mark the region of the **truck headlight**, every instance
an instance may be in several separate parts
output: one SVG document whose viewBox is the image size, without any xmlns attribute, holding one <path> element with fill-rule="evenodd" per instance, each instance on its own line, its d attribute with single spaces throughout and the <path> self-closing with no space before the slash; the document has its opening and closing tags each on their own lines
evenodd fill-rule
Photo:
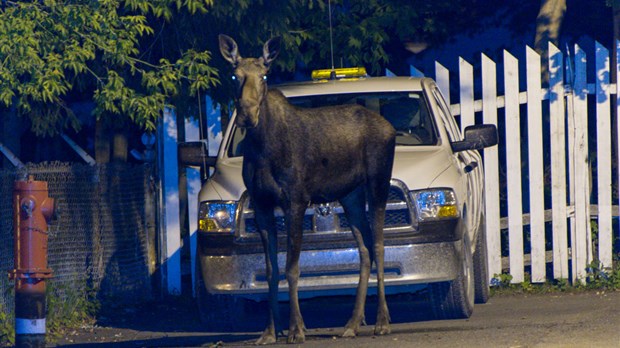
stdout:
<svg viewBox="0 0 620 348">
<path fill-rule="evenodd" d="M 221 201 L 209 201 L 205 202 L 201 202 L 199 210 L 198 225 L 199 230 L 205 232 L 228 233 L 233 233 L 235 229 L 237 206 L 237 202 Z"/>
<path fill-rule="evenodd" d="M 432 221 L 446 219 L 451 219 L 459 217 L 459 214 L 455 192 L 450 189 L 429 189 L 427 190 L 411 191 L 410 194 L 413 201 L 416 207 L 419 221 Z"/>
</svg>

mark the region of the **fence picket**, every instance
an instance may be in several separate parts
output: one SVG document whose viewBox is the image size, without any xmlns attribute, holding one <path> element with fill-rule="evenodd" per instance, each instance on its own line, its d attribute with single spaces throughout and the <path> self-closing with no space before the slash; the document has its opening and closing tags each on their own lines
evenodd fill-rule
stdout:
<svg viewBox="0 0 620 348">
<path fill-rule="evenodd" d="M 531 255 L 531 282 L 546 282 L 545 238 L 544 197 L 544 171 L 543 146 L 541 68 L 541 62 L 540 55 L 531 48 L 526 46 L 527 93 L 528 152 L 529 180 L 530 225 Z"/>
<path fill-rule="evenodd" d="M 498 147 L 497 146 L 485 149 L 484 154 L 485 190 L 485 207 L 488 259 L 488 269 L 490 278 L 502 273 L 501 258 L 500 198 L 499 187 L 499 170 Z M 482 111 L 484 123 L 497 125 L 497 85 L 496 66 L 494 62 L 482 53 Z"/>
<path fill-rule="evenodd" d="M 597 128 L 597 167 L 598 185 L 597 189 L 598 203 L 598 228 L 599 234 L 598 238 L 599 244 L 598 250 L 599 254 L 599 259 L 604 267 L 612 267 L 612 254 L 611 250 L 612 240 L 611 207 L 612 178 L 611 177 L 611 134 L 610 111 L 609 72 L 609 51 L 596 41 L 595 48 L 596 55 L 595 57 L 596 77 L 595 84 Z"/>
<path fill-rule="evenodd" d="M 582 281 L 586 276 L 586 266 L 591 260 L 591 254 L 589 250 L 590 222 L 589 210 L 590 188 L 588 154 L 588 126 L 587 103 L 586 54 L 579 46 L 575 44 L 574 76 L 573 94 L 568 97 L 572 98 L 573 110 L 568 116 L 574 118 L 574 158 L 573 162 L 574 172 L 573 182 L 574 192 L 573 200 L 575 208 L 574 219 L 574 233 L 571 240 L 572 250 L 572 275 L 573 281 L 577 280 Z"/>
<path fill-rule="evenodd" d="M 570 54 L 567 49 L 567 57 L 565 67 L 565 103 L 566 111 L 565 115 L 566 119 L 566 144 L 567 158 L 566 156 L 568 175 L 567 179 L 568 185 L 568 205 L 567 209 L 568 225 L 568 232 L 570 244 L 572 248 L 569 252 L 570 261 L 569 266 L 572 272 L 569 273 L 572 282 L 576 280 L 576 275 L 574 271 L 576 266 L 575 247 L 573 243 L 576 237 L 576 228 L 575 224 L 576 220 L 575 203 L 575 157 L 576 149 L 575 151 L 576 138 L 574 104 L 574 94 L 572 90 L 573 72 L 573 65 L 570 60 Z"/>
<path fill-rule="evenodd" d="M 475 122 L 475 113 L 481 111 L 485 123 L 498 124 L 498 109 L 505 108 L 505 149 L 490 148 L 484 150 L 486 218 L 489 273 L 492 277 L 508 267 L 515 283 L 523 280 L 525 263 L 530 262 L 533 283 L 546 281 L 547 252 L 553 254 L 553 279 L 567 279 L 572 275 L 572 282 L 585 280 L 588 265 L 596 255 L 605 267 L 612 267 L 613 243 L 612 215 L 620 215 L 620 211 L 612 211 L 611 97 L 614 93 L 617 104 L 616 112 L 620 114 L 620 89 L 609 81 L 610 58 L 607 49 L 596 42 L 596 82 L 587 84 L 586 53 L 576 44 L 574 61 L 565 67 L 564 56 L 556 46 L 549 44 L 549 88 L 542 88 L 540 56 L 530 47 L 526 47 L 526 91 L 519 92 L 519 61 L 504 50 L 504 71 L 505 95 L 497 96 L 496 64 L 487 56 L 481 53 L 482 100 L 474 100 L 473 66 L 459 57 L 459 102 L 451 105 L 452 112 L 460 117 L 462 129 Z M 598 206 L 591 205 L 592 183 L 588 144 L 588 95 L 596 95 L 597 147 L 597 188 Z M 508 217 L 502 218 L 500 210 L 499 151 L 506 151 L 507 203 Z M 521 144 L 527 140 L 528 185 L 527 189 L 530 208 L 528 213 L 523 214 L 521 171 Z M 436 61 L 436 81 L 449 101 L 449 71 Z M 545 211 L 545 153 L 550 153 L 551 211 Z M 592 214 L 599 217 L 598 254 L 594 255 L 590 222 Z M 527 139 L 521 139 L 520 104 L 527 104 Z M 502 262 L 501 228 L 508 228 L 509 257 Z M 523 225 L 529 225 L 530 231 L 531 255 L 523 255 Z M 552 251 L 546 252 L 546 224 L 549 220 L 552 225 Z M 547 114 L 549 118 L 549 134 L 545 135 L 544 121 Z M 614 68 L 620 76 L 620 62 L 615 62 Z M 620 163 L 620 145 L 619 141 L 616 160 Z M 549 138 L 550 148 L 545 148 L 545 137 Z M 620 40 L 615 44 L 620 51 Z M 620 134 L 620 121 L 616 131 Z M 542 108 L 548 100 L 548 108 Z M 620 165 L 616 176 L 620 177 Z"/>
<path fill-rule="evenodd" d="M 507 188 L 509 236 L 509 251 L 510 271 L 513 283 L 520 283 L 524 281 L 523 239 L 521 165 L 521 147 L 519 97 L 519 83 L 518 60 L 508 52 L 504 50 L 504 73 L 505 95 L 505 112 L 506 124 L 505 128 L 506 156 Z"/>
<path fill-rule="evenodd" d="M 553 232 L 553 276 L 557 279 L 568 279 L 568 262 L 567 235 L 566 188 L 565 149 L 565 111 L 563 77 L 563 55 L 556 46 L 550 43 L 548 51 L 549 55 L 549 102 L 551 139 L 551 176 Z"/>
<path fill-rule="evenodd" d="M 460 120 L 461 131 L 463 134 L 465 127 L 475 124 L 474 98 L 473 66 L 462 58 L 460 56 L 459 61 L 459 74 L 460 96 L 460 107 L 461 105 Z"/>
<path fill-rule="evenodd" d="M 435 62 L 435 79 L 438 87 L 442 93 L 447 104 L 447 105 L 451 105 L 450 100 L 450 95 L 449 70 L 439 63 L 440 62 Z"/>
<path fill-rule="evenodd" d="M 616 152 L 618 165 L 617 166 L 618 174 L 617 172 L 618 184 L 620 188 L 620 118 L 620 85 L 619 81 L 620 73 L 620 60 L 618 54 L 620 51 L 620 39 L 616 43 L 616 63 L 614 68 L 616 71 L 616 85 L 615 83 L 616 91 L 616 108 L 614 117 L 616 122 L 617 130 L 617 145 L 618 147 Z M 620 212 L 617 212 L 619 216 Z"/>
</svg>

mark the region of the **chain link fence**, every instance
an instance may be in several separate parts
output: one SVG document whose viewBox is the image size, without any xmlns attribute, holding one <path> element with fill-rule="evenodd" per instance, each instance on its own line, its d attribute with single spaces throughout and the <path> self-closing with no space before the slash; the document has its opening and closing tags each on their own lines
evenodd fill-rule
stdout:
<svg viewBox="0 0 620 348">
<path fill-rule="evenodd" d="M 58 201 L 58 219 L 49 224 L 48 264 L 53 271 L 53 278 L 48 282 L 55 289 L 70 289 L 72 294 L 84 294 L 94 291 L 100 299 L 122 302 L 142 301 L 152 296 L 151 275 L 154 263 L 155 237 L 153 233 L 155 224 L 153 211 L 155 202 L 152 183 L 153 169 L 150 165 L 113 164 L 92 166 L 70 163 L 46 163 L 28 166 L 21 174 L 13 170 L 0 170 L 0 270 L 3 274 L 0 278 L 0 307 L 11 314 L 13 310 L 13 283 L 8 281 L 6 271 L 14 268 L 14 241 L 12 196 L 15 179 L 27 172 L 36 180 L 48 182 L 49 196 Z M 56 294 L 63 300 L 63 290 Z"/>
</svg>

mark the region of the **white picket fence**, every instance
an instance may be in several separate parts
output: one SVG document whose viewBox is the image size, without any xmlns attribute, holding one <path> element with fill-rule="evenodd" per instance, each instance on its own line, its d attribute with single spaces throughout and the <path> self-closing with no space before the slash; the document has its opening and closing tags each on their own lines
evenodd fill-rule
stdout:
<svg viewBox="0 0 620 348">
<path fill-rule="evenodd" d="M 485 149 L 484 156 L 486 182 L 486 221 L 489 258 L 489 272 L 491 277 L 507 269 L 515 284 L 524 281 L 526 264 L 531 266 L 531 282 L 543 282 L 549 278 L 581 281 L 585 279 L 588 265 L 594 260 L 599 260 L 603 267 L 612 267 L 613 238 L 612 216 L 618 216 L 618 207 L 612 205 L 612 114 L 610 99 L 618 97 L 616 85 L 610 83 L 610 55 L 606 48 L 596 42 L 593 62 L 587 62 L 585 51 L 576 45 L 572 57 L 567 57 L 555 45 L 549 44 L 549 88 L 541 88 L 541 58 L 535 51 L 526 46 L 525 63 L 520 65 L 518 60 L 506 50 L 503 55 L 503 95 L 498 95 L 496 63 L 482 53 L 481 58 L 481 80 L 482 100 L 474 100 L 474 70 L 472 65 L 459 57 L 459 103 L 451 105 L 453 114 L 459 118 L 462 129 L 476 122 L 476 113 L 481 113 L 480 122 L 502 125 L 500 134 L 502 146 Z M 450 81 L 448 69 L 435 62 L 435 79 L 449 102 Z M 506 183 L 507 217 L 500 216 L 500 170 L 506 170 Z M 508 265 L 502 266 L 501 243 L 501 229 L 507 229 L 509 250 Z M 551 222 L 552 252 L 546 252 L 545 222 Z M 591 151 L 596 153 L 596 187 L 591 187 Z M 530 254 L 524 254 L 524 229 L 529 224 Z M 594 64 L 596 75 L 590 79 L 595 83 L 587 84 L 586 64 Z M 598 240 L 593 244 L 590 219 L 598 221 Z M 545 211 L 545 186 L 551 192 L 550 209 Z M 596 134 L 588 134 L 588 119 L 596 122 Z M 519 76 L 526 76 L 526 91 L 519 91 Z M 595 149 L 589 148 L 588 136 L 595 136 Z M 547 274 L 545 265 L 552 261 L 552 274 Z M 498 120 L 499 109 L 504 109 L 505 118 Z M 523 214 L 524 203 L 529 203 L 529 213 Z M 500 153 L 505 155 L 505 164 L 500 164 Z M 544 115 L 548 115 L 548 126 L 544 125 Z M 612 67 L 620 72 L 620 63 Z M 588 99 L 596 106 L 588 108 Z M 526 70 L 524 74 L 519 74 L 519 68 Z M 545 167 L 549 171 L 545 182 Z M 527 168 L 522 168 L 522 163 L 527 163 Z"/>
</svg>

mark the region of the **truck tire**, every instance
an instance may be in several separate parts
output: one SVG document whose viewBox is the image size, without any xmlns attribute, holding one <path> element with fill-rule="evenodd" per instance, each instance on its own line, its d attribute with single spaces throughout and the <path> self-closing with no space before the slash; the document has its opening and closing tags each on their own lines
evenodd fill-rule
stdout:
<svg viewBox="0 0 620 348">
<path fill-rule="evenodd" d="M 487 302 L 489 298 L 490 289 L 489 285 L 488 262 L 488 255 L 486 239 L 486 228 L 484 216 L 482 216 L 480 225 L 476 240 L 476 249 L 473 256 L 474 270 L 475 294 L 475 303 L 483 304 Z"/>
<path fill-rule="evenodd" d="M 449 282 L 429 283 L 429 295 L 433 314 L 436 319 L 458 319 L 469 318 L 473 311 L 475 290 L 474 279 L 473 259 L 470 246 L 469 238 L 466 234 L 463 239 L 463 243 L 462 264 L 461 271 L 457 278 Z"/>
</svg>

